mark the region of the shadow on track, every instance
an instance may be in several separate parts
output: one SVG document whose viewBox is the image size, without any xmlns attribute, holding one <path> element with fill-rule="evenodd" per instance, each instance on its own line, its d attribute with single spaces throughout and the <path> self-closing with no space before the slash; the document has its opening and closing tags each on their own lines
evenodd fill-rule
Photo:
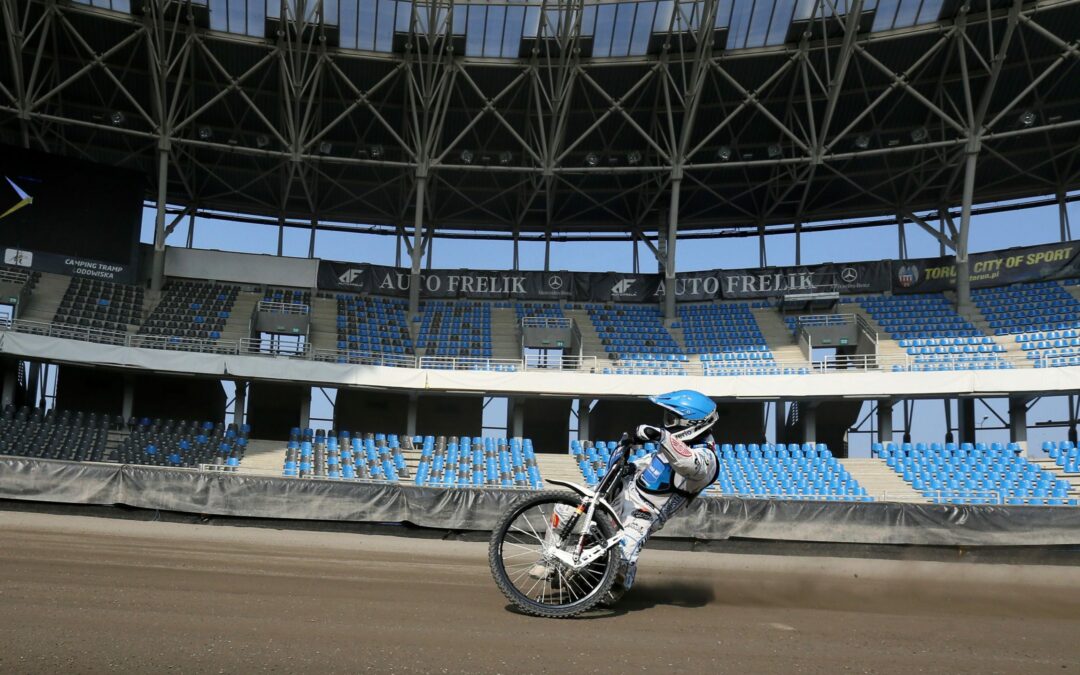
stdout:
<svg viewBox="0 0 1080 675">
<path fill-rule="evenodd" d="M 586 620 L 612 618 L 660 606 L 665 606 L 692 609 L 703 607 L 715 601 L 715 590 L 711 584 L 680 581 L 651 581 L 638 584 L 613 607 L 596 608 L 580 615 L 576 618 Z M 506 610 L 517 614 L 526 615 L 513 605 L 508 603 Z"/>
</svg>

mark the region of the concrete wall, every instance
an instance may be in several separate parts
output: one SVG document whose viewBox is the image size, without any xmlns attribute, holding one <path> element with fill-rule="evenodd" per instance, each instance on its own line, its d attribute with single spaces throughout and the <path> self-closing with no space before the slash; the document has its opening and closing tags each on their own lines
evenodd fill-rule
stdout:
<svg viewBox="0 0 1080 675">
<path fill-rule="evenodd" d="M 311 385 L 286 384 L 252 381 L 248 391 L 248 422 L 251 426 L 253 437 L 274 440 L 288 440 L 290 429 L 301 426 L 301 409 L 304 402 L 310 400 Z"/>
<path fill-rule="evenodd" d="M 134 391 L 132 414 L 137 417 L 207 421 L 223 421 L 225 414 L 226 397 L 220 380 L 207 378 L 182 377 L 153 374 L 142 374 L 131 377 Z M 117 374 L 112 375 L 117 381 L 122 380 Z"/>
<path fill-rule="evenodd" d="M 713 430 L 713 435 L 719 443 L 760 443 L 765 440 L 763 431 L 764 421 L 764 405 L 760 402 L 753 402 L 737 403 L 723 403 L 718 406 L 718 421 Z"/>
<path fill-rule="evenodd" d="M 524 410 L 523 436 L 532 440 L 534 449 L 537 453 L 567 453 L 569 445 L 569 422 L 571 401 L 567 399 L 549 398 L 533 398 L 531 399 L 517 399 L 516 405 L 523 406 Z"/>
<path fill-rule="evenodd" d="M 168 276 L 257 284 L 263 284 L 302 288 L 312 288 L 316 286 L 319 261 L 315 259 L 236 253 L 221 251 L 167 247 L 164 272 Z"/>
<path fill-rule="evenodd" d="M 111 417 L 121 414 L 123 402 L 124 376 L 114 371 L 70 365 L 59 365 L 56 395 L 56 405 L 58 409 L 106 414 Z"/>
<path fill-rule="evenodd" d="M 408 395 L 379 392 L 339 389 L 336 398 L 334 416 L 336 428 L 356 433 L 387 433 L 404 434 L 406 430 L 409 399 Z"/>
<path fill-rule="evenodd" d="M 636 400 L 599 400 L 593 408 L 590 417 L 589 440 L 617 441 L 623 432 L 632 432 L 640 424 L 660 424 L 662 420 L 661 409 L 654 404 L 644 399 Z"/>
<path fill-rule="evenodd" d="M 482 436 L 483 416 L 483 398 L 475 396 L 470 397 L 460 396 L 427 396 L 423 395 L 418 398 L 417 431 L 418 435 L 449 436 Z"/>
</svg>

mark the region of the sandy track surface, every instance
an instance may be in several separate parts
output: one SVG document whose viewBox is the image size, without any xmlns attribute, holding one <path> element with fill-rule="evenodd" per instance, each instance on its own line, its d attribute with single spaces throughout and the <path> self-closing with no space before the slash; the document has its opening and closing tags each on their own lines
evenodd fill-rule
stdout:
<svg viewBox="0 0 1080 675">
<path fill-rule="evenodd" d="M 653 550 L 643 554 L 638 585 L 618 608 L 570 621 L 535 619 L 514 612 L 489 577 L 484 544 L 397 537 L 144 522 L 0 511 L 0 673 L 75 672 L 449 672 L 554 673 L 637 672 L 788 673 L 1080 673 L 1080 568 L 736 555 Z"/>
</svg>

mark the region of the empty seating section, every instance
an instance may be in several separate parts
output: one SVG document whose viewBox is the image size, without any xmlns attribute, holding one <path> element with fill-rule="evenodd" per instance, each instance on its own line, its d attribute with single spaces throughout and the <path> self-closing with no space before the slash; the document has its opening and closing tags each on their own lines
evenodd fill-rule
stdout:
<svg viewBox="0 0 1080 675">
<path fill-rule="evenodd" d="M 401 478 L 409 478 L 409 472 L 398 436 L 379 434 L 351 434 L 347 431 L 301 429 L 295 428 L 291 431 L 286 450 L 283 475 L 289 477 L 358 480 L 397 481 Z M 411 438 L 404 437 L 405 449 L 411 449 Z"/>
<path fill-rule="evenodd" d="M 681 305 L 678 310 L 685 340 L 687 353 L 699 355 L 705 375 L 766 374 L 796 374 L 800 369 L 787 368 L 782 370 L 776 366 L 774 358 L 751 311 L 751 305 L 747 303 L 731 303 L 729 304 Z"/>
<path fill-rule="evenodd" d="M 421 450 L 415 481 L 417 485 L 449 487 L 515 487 L 539 489 L 543 483 L 530 439 L 483 438 L 463 436 L 437 437 L 427 436 L 413 438 L 414 443 Z"/>
<path fill-rule="evenodd" d="M 142 288 L 93 279 L 73 277 L 57 309 L 53 322 L 59 324 L 112 331 L 127 332 L 130 326 L 138 325 L 142 322 L 143 292 Z"/>
<path fill-rule="evenodd" d="M 246 425 L 226 425 L 222 422 L 161 419 L 132 419 L 128 425 L 130 433 L 119 445 L 113 458 L 118 462 L 158 466 L 195 468 L 204 465 L 235 470 L 239 465 L 245 454 L 251 429 Z"/>
<path fill-rule="evenodd" d="M 264 292 L 262 301 L 266 302 L 310 306 L 311 304 L 311 291 L 307 290 L 284 288 L 269 287 Z"/>
<path fill-rule="evenodd" d="M 105 458 L 110 422 L 108 417 L 90 413 L 50 410 L 46 413 L 40 409 L 24 407 L 17 409 L 10 405 L 4 408 L 0 421 L 0 454 L 46 459 L 74 461 L 101 461 Z"/>
<path fill-rule="evenodd" d="M 1077 500 L 1069 497 L 1069 481 L 1060 479 L 1019 455 L 1020 447 L 1011 443 L 1007 448 L 996 442 L 988 447 L 982 443 L 957 445 L 953 443 L 942 444 L 906 443 L 898 446 L 892 442 L 884 447 L 875 442 L 872 447 L 872 455 L 884 458 L 889 466 L 917 491 L 935 503 L 969 504 L 1052 505 L 1077 505 Z"/>
<path fill-rule="evenodd" d="M 564 314 L 560 305 L 556 303 L 530 302 L 518 302 L 514 303 L 506 302 L 497 302 L 494 307 L 508 309 L 512 307 L 515 311 L 516 317 L 519 323 L 526 318 L 564 318 Z"/>
<path fill-rule="evenodd" d="M 993 330 L 999 335 L 1012 335 L 1026 356 L 1037 367 L 1070 366 L 1080 365 L 1080 303 L 1056 281 L 1015 284 L 1002 288 L 972 290 L 972 297 Z M 1076 285 L 1076 280 L 1068 280 L 1065 285 Z"/>
<path fill-rule="evenodd" d="M 186 339 L 205 341 L 214 341 L 221 338 L 221 332 L 228 320 L 239 291 L 237 286 L 222 284 L 187 281 L 172 281 L 168 285 L 160 302 L 138 332 L 142 335 L 167 337 L 170 342 L 180 342 Z"/>
<path fill-rule="evenodd" d="M 1042 448 L 1050 458 L 1068 474 L 1080 474 L 1080 448 L 1074 443 L 1070 441 L 1054 442 L 1048 441 L 1043 443 Z"/>
<path fill-rule="evenodd" d="M 871 316 L 911 357 L 911 370 L 923 371 L 1002 369 L 1012 367 L 1010 363 L 1000 358 L 1005 349 L 956 312 L 951 302 L 940 293 L 896 296 L 872 296 L 855 298 Z M 892 370 L 903 370 L 904 366 L 894 365 Z"/>
<path fill-rule="evenodd" d="M 426 301 L 422 306 L 422 314 L 416 344 L 417 349 L 426 349 L 426 356 L 447 357 L 457 357 L 473 359 L 490 359 L 492 355 L 491 316 L 491 303 L 471 301 Z"/>
<path fill-rule="evenodd" d="M 719 462 L 719 474 L 716 482 L 707 489 L 707 494 L 717 494 L 776 499 L 811 499 L 831 501 L 873 501 L 867 493 L 823 444 L 758 445 L 730 444 L 724 443 L 716 449 Z M 571 452 L 588 484 L 593 486 L 604 475 L 611 452 L 617 448 L 617 443 L 599 441 L 595 443 L 572 441 Z M 638 459 L 655 450 L 653 444 L 647 443 L 643 446 L 635 446 L 633 459 Z"/>
<path fill-rule="evenodd" d="M 689 359 L 664 326 L 659 308 L 651 306 L 607 306 L 596 304 L 584 304 L 584 308 L 588 315 L 609 359 L 615 363 L 613 368 L 604 368 L 603 373 L 657 375 L 686 375 L 685 364 Z"/>
<path fill-rule="evenodd" d="M 409 335 L 407 317 L 407 300 L 372 297 L 366 298 L 340 293 L 337 297 L 337 349 L 347 353 L 349 362 L 360 360 L 366 355 L 371 353 L 404 355 L 413 353 L 413 345 Z M 344 354 L 338 361 L 346 362 Z"/>
</svg>

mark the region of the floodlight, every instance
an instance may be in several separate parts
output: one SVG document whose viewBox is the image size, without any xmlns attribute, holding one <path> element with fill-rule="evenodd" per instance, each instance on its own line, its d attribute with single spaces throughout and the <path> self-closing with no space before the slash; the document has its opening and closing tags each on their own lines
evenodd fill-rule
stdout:
<svg viewBox="0 0 1080 675">
<path fill-rule="evenodd" d="M 1032 111 L 1028 110 L 1021 114 L 1019 121 L 1022 126 L 1026 127 L 1030 127 L 1034 124 L 1036 120 L 1036 116 Z"/>
<path fill-rule="evenodd" d="M 717 155 L 718 159 L 725 162 L 730 160 L 732 156 L 732 149 L 728 146 L 722 146 L 717 150 Z"/>
<path fill-rule="evenodd" d="M 767 147 L 767 154 L 770 159 L 774 159 L 780 156 L 782 152 L 780 146 L 776 144 L 772 144 Z"/>
<path fill-rule="evenodd" d="M 461 151 L 460 155 L 460 159 L 462 163 L 467 165 L 472 164 L 474 159 L 474 155 L 472 151 L 467 149 Z"/>
<path fill-rule="evenodd" d="M 201 126 L 198 130 L 198 138 L 204 141 L 208 141 L 213 136 L 213 132 L 211 128 L 207 126 Z"/>
<path fill-rule="evenodd" d="M 591 152 L 586 155 L 585 160 L 586 164 L 591 167 L 597 166 L 599 162 L 599 158 L 597 154 Z"/>
<path fill-rule="evenodd" d="M 120 126 L 124 124 L 126 118 L 123 112 L 119 111 L 114 111 L 110 116 L 110 120 L 113 126 Z"/>
<path fill-rule="evenodd" d="M 260 134 L 255 138 L 256 146 L 261 149 L 269 146 L 270 140 L 268 136 L 264 134 Z"/>
<path fill-rule="evenodd" d="M 626 154 L 627 162 L 631 165 L 636 165 L 641 162 L 642 158 L 640 151 L 632 150 Z"/>
<path fill-rule="evenodd" d="M 854 145 L 859 149 L 864 150 L 868 148 L 870 144 L 870 137 L 865 134 L 860 134 L 855 138 Z"/>
<path fill-rule="evenodd" d="M 320 153 L 326 155 L 330 154 L 332 150 L 332 144 L 328 141 L 320 141 L 318 148 Z"/>
<path fill-rule="evenodd" d="M 912 130 L 910 134 L 912 141 L 916 143 L 920 143 L 926 141 L 929 136 L 927 129 L 924 127 L 919 127 Z"/>
<path fill-rule="evenodd" d="M 499 154 L 499 163 L 504 166 L 511 164 L 513 157 L 512 152 L 508 151 L 504 151 Z"/>
<path fill-rule="evenodd" d="M 373 159 L 378 160 L 382 158 L 384 150 L 382 146 L 377 144 L 370 147 L 370 154 Z"/>
</svg>

